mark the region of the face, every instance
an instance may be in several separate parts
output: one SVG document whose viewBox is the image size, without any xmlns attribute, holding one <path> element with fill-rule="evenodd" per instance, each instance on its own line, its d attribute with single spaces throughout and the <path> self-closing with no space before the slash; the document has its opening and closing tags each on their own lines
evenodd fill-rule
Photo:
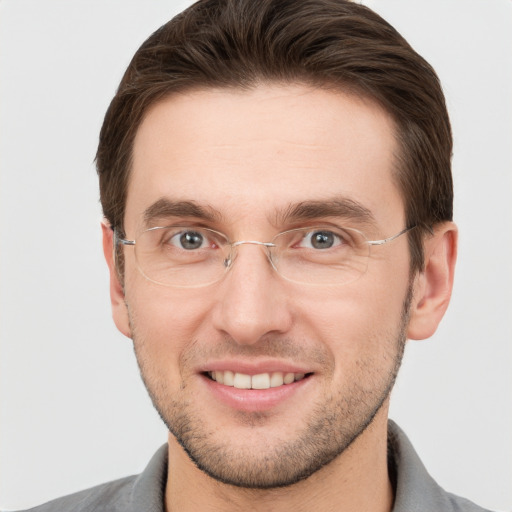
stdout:
<svg viewBox="0 0 512 512">
<path fill-rule="evenodd" d="M 407 240 L 405 235 L 386 245 L 373 247 L 366 272 L 355 281 L 342 285 L 304 285 L 284 279 L 273 269 L 261 245 L 239 245 L 235 262 L 220 281 L 203 287 L 185 288 L 166 287 L 147 280 L 137 269 L 133 247 L 125 247 L 124 303 L 113 311 L 118 326 L 133 338 L 140 371 L 155 405 L 169 429 L 199 468 L 218 480 L 245 487 L 269 487 L 292 484 L 336 459 L 386 407 L 387 398 L 398 370 L 404 346 L 410 288 Z M 304 226 L 341 225 L 359 229 L 371 240 L 386 238 L 405 228 L 403 203 L 392 178 L 396 145 L 392 120 L 375 104 L 343 94 L 297 86 L 265 86 L 250 91 L 208 90 L 173 96 L 152 107 L 136 134 L 124 225 L 128 239 L 135 239 L 147 228 L 165 225 L 201 226 L 224 233 L 231 241 L 252 240 L 267 242 L 280 232 Z M 249 385 L 264 389 L 242 389 Z"/>
</svg>

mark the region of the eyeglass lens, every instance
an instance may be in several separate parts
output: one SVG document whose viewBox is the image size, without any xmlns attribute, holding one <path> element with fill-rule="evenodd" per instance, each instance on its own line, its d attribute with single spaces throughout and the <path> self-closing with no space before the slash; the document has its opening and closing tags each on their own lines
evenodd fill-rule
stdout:
<svg viewBox="0 0 512 512">
<path fill-rule="evenodd" d="M 267 253 L 273 268 L 285 279 L 299 283 L 320 285 L 343 284 L 353 281 L 366 272 L 370 248 L 364 235 L 355 229 L 332 227 L 312 227 L 289 230 L 276 236 L 269 247 L 257 242 L 236 242 L 235 248 L 224 234 L 206 228 L 177 226 L 151 228 L 138 237 L 135 247 L 136 260 L 141 271 L 147 279 L 164 286 L 185 287 L 196 287 L 208 285 L 220 280 L 234 263 L 237 253 L 245 243 L 260 244 Z"/>
</svg>

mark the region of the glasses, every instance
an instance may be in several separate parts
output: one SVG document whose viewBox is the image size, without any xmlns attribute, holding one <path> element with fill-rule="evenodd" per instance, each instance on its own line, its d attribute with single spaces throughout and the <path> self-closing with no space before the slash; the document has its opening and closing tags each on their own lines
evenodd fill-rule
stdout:
<svg viewBox="0 0 512 512">
<path fill-rule="evenodd" d="M 232 266 L 242 245 L 256 245 L 265 250 L 270 263 L 277 273 L 289 281 L 310 285 L 340 285 L 353 282 L 366 272 L 370 255 L 370 248 L 391 242 L 415 227 L 406 228 L 393 236 L 380 240 L 368 240 L 362 232 L 352 228 L 326 226 L 292 229 L 276 235 L 271 242 L 249 241 L 232 242 L 223 233 L 207 228 L 191 226 L 166 226 L 147 229 L 135 240 L 121 239 L 114 230 L 115 245 L 134 246 L 136 262 L 141 273 L 150 281 L 165 286 L 187 288 L 206 286 L 222 279 Z"/>
</svg>

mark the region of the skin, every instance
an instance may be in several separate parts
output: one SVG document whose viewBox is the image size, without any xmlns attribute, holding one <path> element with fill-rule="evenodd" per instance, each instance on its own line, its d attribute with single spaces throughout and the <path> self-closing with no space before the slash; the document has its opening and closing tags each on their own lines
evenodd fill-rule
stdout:
<svg viewBox="0 0 512 512">
<path fill-rule="evenodd" d="M 121 285 L 112 260 L 112 232 L 103 225 L 105 254 L 111 273 L 111 294 L 114 320 L 120 331 L 133 340 L 143 379 L 158 410 L 169 428 L 169 477 L 166 490 L 167 510 L 356 510 L 391 511 L 393 495 L 387 472 L 386 451 L 388 396 L 400 362 L 405 338 L 423 339 L 433 334 L 447 307 L 451 291 L 456 251 L 456 227 L 450 222 L 436 227 L 435 234 L 425 241 L 426 268 L 411 277 L 406 235 L 373 250 L 366 274 L 344 286 L 307 286 L 289 282 L 275 273 L 260 246 L 240 246 L 235 264 L 220 282 L 201 288 L 181 289 L 160 286 L 145 279 L 137 269 L 132 248 L 125 247 L 125 281 Z M 124 223 L 127 238 L 134 239 L 146 228 L 143 212 L 161 198 L 192 202 L 217 213 L 215 218 L 200 222 L 237 240 L 269 241 L 280 231 L 297 227 L 278 213 L 301 201 L 326 202 L 337 196 L 351 199 L 369 211 L 374 219 L 363 229 L 369 239 L 387 238 L 405 228 L 404 204 L 392 177 L 397 147 L 392 119 L 377 104 L 344 94 L 298 86 L 264 85 L 251 90 L 201 90 L 166 98 L 149 111 L 136 136 Z M 234 407 L 218 399 L 203 372 L 216 365 L 296 365 L 311 375 L 287 397 L 269 408 Z M 155 224 L 199 221 L 189 215 L 161 219 Z M 340 221 L 330 215 L 301 222 L 307 225 Z"/>
</svg>

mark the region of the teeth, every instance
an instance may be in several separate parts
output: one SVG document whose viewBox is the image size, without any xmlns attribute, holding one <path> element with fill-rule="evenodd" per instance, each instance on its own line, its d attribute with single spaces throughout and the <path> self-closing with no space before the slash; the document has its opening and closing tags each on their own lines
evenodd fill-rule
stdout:
<svg viewBox="0 0 512 512">
<path fill-rule="evenodd" d="M 241 373 L 236 373 L 228 370 L 226 371 L 216 371 L 208 372 L 208 375 L 214 380 L 224 385 L 241 389 L 267 389 L 293 383 L 293 382 L 301 380 L 305 377 L 305 373 L 285 373 L 281 372 L 265 373 L 258 374 L 253 376 Z"/>
<path fill-rule="evenodd" d="M 235 373 L 234 378 L 234 387 L 240 389 L 251 389 L 251 376 L 244 374 L 239 373 Z"/>
<path fill-rule="evenodd" d="M 260 374 L 252 376 L 251 383 L 252 381 L 252 386 L 251 384 L 252 389 L 266 389 L 270 388 L 270 375 L 267 373 L 263 373 L 265 374 Z"/>
<path fill-rule="evenodd" d="M 283 381 L 284 379 L 284 384 L 289 384 L 295 381 L 295 375 L 292 373 L 286 373 L 284 376 Z"/>
<path fill-rule="evenodd" d="M 270 380 L 270 387 L 278 387 L 283 385 L 284 383 L 283 378 L 283 374 L 280 372 L 276 372 L 271 375 Z"/>
</svg>

